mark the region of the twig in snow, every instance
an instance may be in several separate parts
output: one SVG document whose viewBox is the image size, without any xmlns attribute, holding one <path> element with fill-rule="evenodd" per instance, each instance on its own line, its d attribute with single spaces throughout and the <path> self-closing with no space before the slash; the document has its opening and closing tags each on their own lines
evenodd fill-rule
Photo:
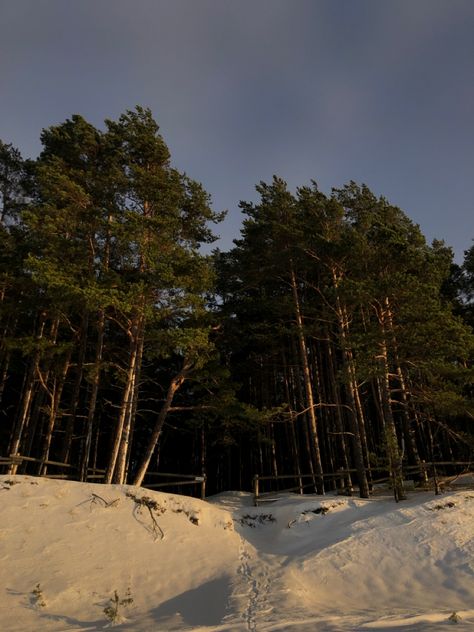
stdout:
<svg viewBox="0 0 474 632">
<path fill-rule="evenodd" d="M 141 512 L 142 508 L 145 507 L 148 511 L 152 522 L 151 527 L 144 525 L 147 530 L 153 535 L 155 541 L 159 536 L 162 541 L 164 538 L 164 534 L 155 517 L 154 512 L 161 514 L 165 512 L 166 508 L 161 507 L 156 501 L 147 496 L 139 497 L 130 492 L 127 492 L 126 496 L 133 500 L 135 504 L 134 511 L 134 515 L 138 522 L 142 522 L 136 518 L 136 514 Z"/>
</svg>

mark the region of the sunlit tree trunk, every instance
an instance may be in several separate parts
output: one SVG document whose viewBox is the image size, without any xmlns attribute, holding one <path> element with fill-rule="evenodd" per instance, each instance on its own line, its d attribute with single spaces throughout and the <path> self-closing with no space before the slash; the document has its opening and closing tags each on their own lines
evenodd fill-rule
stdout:
<svg viewBox="0 0 474 632">
<path fill-rule="evenodd" d="M 49 414 L 42 446 L 41 457 L 40 456 L 42 463 L 39 470 L 40 475 L 45 475 L 47 472 L 47 466 L 44 461 L 48 460 L 55 425 L 57 420 L 62 392 L 70 364 L 70 354 L 67 354 L 62 366 L 61 372 L 53 377 L 53 381 L 50 393 L 48 393 L 50 398 Z"/>
<path fill-rule="evenodd" d="M 77 413 L 79 406 L 79 401 L 81 386 L 83 381 L 84 365 L 86 353 L 88 325 L 88 315 L 85 311 L 83 315 L 81 325 L 79 332 L 79 344 L 78 357 L 76 367 L 76 373 L 72 392 L 70 408 L 70 414 L 66 422 L 64 435 L 60 457 L 60 461 L 64 463 L 68 463 L 77 419 Z"/>
<path fill-rule="evenodd" d="M 301 313 L 296 277 L 293 267 L 291 267 L 290 274 L 291 285 L 293 297 L 293 303 L 296 322 L 296 328 L 299 346 L 300 356 L 300 360 L 302 367 L 306 400 L 312 451 L 314 456 L 315 476 L 315 484 L 317 493 L 324 494 L 324 485 L 323 472 L 317 428 L 317 421 L 310 372 L 306 343 L 305 339 L 303 321 Z"/>
<path fill-rule="evenodd" d="M 386 338 L 386 325 L 390 312 L 390 308 L 388 298 L 386 298 L 383 305 L 378 305 L 376 309 L 379 322 L 381 329 L 381 340 L 379 344 L 379 355 L 378 357 L 381 368 L 381 377 L 380 382 L 381 400 L 385 431 L 385 437 L 387 448 L 387 453 L 392 480 L 394 495 L 397 502 L 406 498 L 403 485 L 402 458 L 399 450 L 397 433 L 391 406 L 391 392 L 389 362 Z"/>
<path fill-rule="evenodd" d="M 18 416 L 12 434 L 9 447 L 9 454 L 18 454 L 22 438 L 29 421 L 29 416 L 36 384 L 36 377 L 41 355 L 39 344 L 43 337 L 46 320 L 46 314 L 42 313 L 39 318 L 37 333 L 35 337 L 37 345 L 32 358 L 29 363 L 29 367 L 25 376 L 23 385 L 21 403 Z M 18 467 L 17 464 L 11 464 L 7 472 L 12 475 L 16 473 Z"/>
<path fill-rule="evenodd" d="M 125 381 L 122 393 L 122 398 L 115 430 L 107 469 L 105 479 L 105 483 L 117 482 L 121 483 L 120 477 L 117 469 L 117 462 L 121 446 L 128 446 L 128 436 L 124 436 L 127 432 L 135 391 L 135 383 L 137 375 L 138 366 L 141 361 L 140 350 L 140 345 L 138 336 L 140 325 L 140 315 L 134 319 L 131 325 L 129 334 L 130 340 L 129 346 L 128 363 Z M 122 453 L 127 448 L 122 448 Z"/>
<path fill-rule="evenodd" d="M 91 389 L 88 404 L 88 412 L 85 427 L 85 436 L 82 448 L 80 460 L 80 481 L 86 481 L 90 458 L 94 427 L 94 421 L 96 412 L 98 395 L 100 384 L 100 378 L 104 346 L 105 324 L 105 314 L 104 310 L 100 310 L 98 314 L 97 331 L 97 340 L 95 350 L 95 354 L 94 365 L 92 370 Z"/>
<path fill-rule="evenodd" d="M 328 340 L 327 348 L 328 370 L 328 378 L 330 383 L 331 395 L 331 400 L 335 405 L 334 424 L 337 437 L 336 444 L 338 447 L 338 456 L 342 469 L 346 471 L 343 477 L 344 482 L 344 486 L 348 492 L 352 493 L 352 479 L 349 471 L 349 461 L 346 444 L 346 435 L 343 422 L 342 407 L 338 386 L 336 382 L 334 352 L 331 341 Z"/>
<path fill-rule="evenodd" d="M 133 480 L 133 484 L 139 486 L 141 485 L 145 476 L 152 457 L 161 434 L 166 418 L 171 407 L 176 393 L 185 381 L 188 374 L 191 369 L 191 363 L 185 361 L 181 370 L 171 381 L 167 391 L 167 395 L 158 415 L 150 437 L 143 457 L 139 464 Z"/>
<path fill-rule="evenodd" d="M 346 309 L 339 295 L 338 286 L 338 280 L 336 270 L 331 269 L 334 287 L 336 292 L 336 310 L 340 340 L 342 349 L 342 356 L 346 375 L 347 393 L 349 401 L 349 413 L 348 418 L 353 438 L 353 446 L 355 466 L 357 471 L 359 486 L 359 493 L 362 498 L 369 498 L 369 488 L 364 460 L 360 428 L 363 423 L 363 419 L 360 415 L 356 400 L 358 388 L 357 387 L 356 374 L 352 352 L 348 338 L 349 332 L 349 321 Z"/>
<path fill-rule="evenodd" d="M 301 472 L 299 448 L 295 429 L 296 419 L 294 412 L 293 397 L 290 396 L 290 392 L 286 354 L 282 350 L 282 356 L 284 371 L 284 385 L 286 401 L 290 408 L 289 419 L 286 425 L 286 427 L 289 432 L 289 442 L 292 454 L 292 460 L 299 487 L 300 494 L 303 494 L 303 480 L 301 477 L 302 472 Z"/>
<path fill-rule="evenodd" d="M 114 475 L 113 482 L 120 484 L 124 483 L 126 478 L 126 470 L 127 460 L 130 451 L 132 430 L 134 422 L 137 407 L 139 386 L 139 379 L 142 361 L 144 345 L 144 333 L 145 321 L 143 316 L 137 326 L 137 343 L 136 358 L 130 391 L 130 400 L 127 406 L 126 415 L 123 427 L 117 459 L 116 470 Z"/>
</svg>

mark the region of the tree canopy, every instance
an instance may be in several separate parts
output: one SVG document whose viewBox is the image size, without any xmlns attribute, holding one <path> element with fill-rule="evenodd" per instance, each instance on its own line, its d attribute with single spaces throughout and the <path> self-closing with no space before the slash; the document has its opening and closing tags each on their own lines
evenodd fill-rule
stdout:
<svg viewBox="0 0 474 632">
<path fill-rule="evenodd" d="M 249 487 L 254 474 L 289 475 L 301 491 L 309 483 L 317 492 L 337 488 L 367 497 L 375 480 L 388 474 L 398 500 L 403 498 L 405 472 L 423 482 L 428 461 L 470 461 L 473 452 L 474 250 L 468 249 L 463 267 L 454 265 L 452 251 L 442 242 L 427 243 L 418 226 L 400 209 L 354 181 L 325 195 L 314 181 L 291 192 L 282 177 L 257 184 L 257 202 L 240 202 L 245 217 L 241 234 L 230 251 L 204 255 L 201 246 L 215 241 L 211 226 L 222 219 L 202 186 L 172 165 L 170 153 L 149 110 L 139 107 L 98 129 L 78 115 L 41 132 L 42 152 L 36 160 L 24 160 L 14 147 L 0 142 L 0 456 L 16 454 L 32 458 L 19 470 L 45 474 L 56 461 L 82 480 L 98 475 L 108 482 L 143 484 L 152 470 L 207 474 L 211 491 Z"/>
</svg>

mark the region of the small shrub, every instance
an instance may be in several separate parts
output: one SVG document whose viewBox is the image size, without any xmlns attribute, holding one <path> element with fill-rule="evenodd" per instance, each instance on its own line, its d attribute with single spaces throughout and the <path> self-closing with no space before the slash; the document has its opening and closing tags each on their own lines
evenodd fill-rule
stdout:
<svg viewBox="0 0 474 632">
<path fill-rule="evenodd" d="M 31 601 L 33 605 L 38 608 L 42 608 L 46 607 L 46 603 L 42 589 L 39 582 L 31 592 Z"/>
<path fill-rule="evenodd" d="M 94 493 L 91 493 L 90 497 L 86 500 L 80 503 L 79 502 L 79 506 L 86 503 L 90 503 L 90 510 L 94 506 L 98 506 L 106 508 L 113 507 L 117 506 L 120 501 L 120 497 L 110 501 L 108 501 L 99 495 Z"/>
<path fill-rule="evenodd" d="M 331 510 L 345 503 L 338 502 L 334 502 L 336 503 L 321 505 L 316 508 L 304 510 L 302 513 L 304 516 L 304 514 L 313 513 L 319 515 L 325 515 Z"/>
<path fill-rule="evenodd" d="M 304 511 L 301 513 L 306 514 L 311 513 L 324 515 L 329 512 L 330 508 L 331 507 L 325 506 L 320 506 L 320 507 L 313 509 Z"/>
<path fill-rule="evenodd" d="M 315 514 L 324 516 L 332 509 L 339 506 L 344 503 L 340 502 L 336 502 L 329 505 L 320 505 L 319 507 L 303 510 L 300 515 Z M 288 528 L 291 528 L 294 524 L 298 522 L 299 515 L 298 518 L 289 521 Z"/>
<path fill-rule="evenodd" d="M 170 510 L 177 514 L 182 513 L 186 516 L 191 523 L 197 526 L 199 526 L 199 515 L 196 515 L 196 513 L 192 513 L 188 510 L 179 505 L 174 506 L 176 507 L 171 507 Z"/>
<path fill-rule="evenodd" d="M 164 539 L 164 533 L 156 519 L 155 514 L 160 515 L 166 511 L 166 507 L 160 506 L 157 501 L 154 500 L 148 496 L 139 496 L 127 491 L 126 496 L 132 499 L 135 503 L 134 514 L 140 514 L 144 507 L 148 510 L 151 521 L 151 525 L 149 526 L 144 525 L 147 530 L 152 534 L 154 540 L 157 540 L 159 536 L 161 540 Z M 143 524 L 144 523 L 137 518 L 136 519 Z"/>
<path fill-rule="evenodd" d="M 434 505 L 433 507 L 429 507 L 430 512 L 431 511 L 437 511 L 449 508 L 452 508 L 456 506 L 456 503 L 452 501 L 448 501 L 446 502 L 447 503 Z"/>
<path fill-rule="evenodd" d="M 151 511 L 155 511 L 159 515 L 165 513 L 166 507 L 159 505 L 157 501 L 153 499 L 148 496 L 138 496 L 130 492 L 126 492 L 126 496 L 130 498 L 140 507 L 145 507 Z"/>
<path fill-rule="evenodd" d="M 118 624 L 123 622 L 124 618 L 119 610 L 122 608 L 127 607 L 133 603 L 133 597 L 132 599 L 130 588 L 128 588 L 124 598 L 120 599 L 117 590 L 114 591 L 114 596 L 110 598 L 109 603 L 103 610 L 104 613 L 108 621 L 112 624 Z"/>
<path fill-rule="evenodd" d="M 263 525 L 266 523 L 272 523 L 277 521 L 272 514 L 260 514 L 254 515 L 246 514 L 239 519 L 239 523 L 243 526 L 247 526 L 253 528 L 254 528 L 258 525 Z"/>
<path fill-rule="evenodd" d="M 8 490 L 11 489 L 12 486 L 20 483 L 20 481 L 18 481 L 11 479 L 7 479 L 9 480 L 5 480 L 1 481 L 2 485 L 2 486 L 0 489 L 4 490 Z"/>
<path fill-rule="evenodd" d="M 461 621 L 461 617 L 455 611 L 448 617 L 448 621 L 452 622 L 453 623 L 457 623 Z"/>
</svg>

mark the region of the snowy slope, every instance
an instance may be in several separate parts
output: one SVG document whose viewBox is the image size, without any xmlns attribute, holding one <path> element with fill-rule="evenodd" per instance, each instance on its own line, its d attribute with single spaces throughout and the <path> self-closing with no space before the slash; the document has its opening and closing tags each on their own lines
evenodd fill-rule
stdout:
<svg viewBox="0 0 474 632">
<path fill-rule="evenodd" d="M 104 612 L 116 590 L 120 601 L 126 598 L 128 588 L 134 603 L 118 606 L 117 630 L 144 632 L 183 630 L 260 632 L 275 631 L 330 632 L 363 630 L 414 631 L 441 630 L 455 624 L 457 630 L 474 630 L 474 491 L 461 490 L 437 496 L 418 492 L 398 505 L 388 498 L 362 500 L 331 496 L 288 496 L 254 509 L 249 493 L 225 493 L 205 502 L 196 499 L 125 486 L 103 486 L 21 476 L 0 476 L 0 632 L 44 632 L 99 630 L 112 625 Z M 455 611 L 460 618 L 457 624 L 448 618 Z"/>
</svg>

